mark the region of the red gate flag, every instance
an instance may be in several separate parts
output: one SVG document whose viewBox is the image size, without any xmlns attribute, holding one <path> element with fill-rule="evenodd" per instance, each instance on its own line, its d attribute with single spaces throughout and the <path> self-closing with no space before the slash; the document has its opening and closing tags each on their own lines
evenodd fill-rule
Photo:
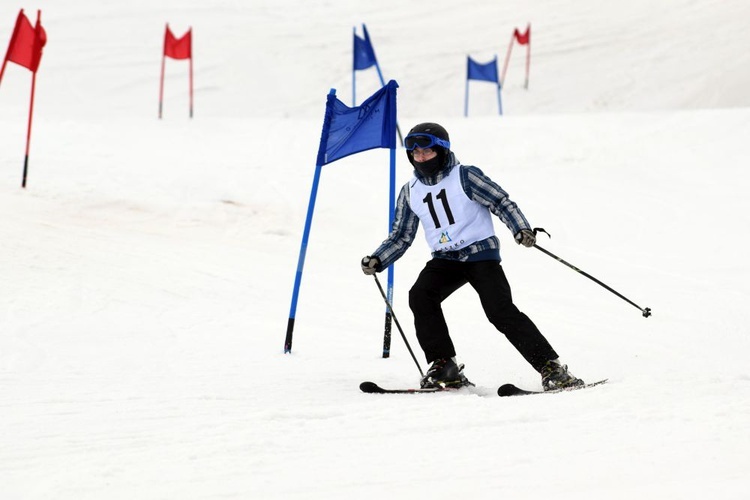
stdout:
<svg viewBox="0 0 750 500">
<path fill-rule="evenodd" d="M 164 55 L 174 59 L 190 59 L 192 56 L 192 27 L 179 39 L 175 38 L 168 25 L 166 28 L 164 46 Z"/>
<path fill-rule="evenodd" d="M 8 48 L 3 66 L 8 61 L 13 62 L 25 67 L 33 72 L 37 71 L 42 55 L 42 50 L 47 40 L 46 33 L 38 20 L 36 27 L 32 25 L 21 9 L 18 16 Z"/>
<path fill-rule="evenodd" d="M 527 45 L 526 56 L 526 71 L 524 88 L 528 89 L 530 65 L 530 53 L 531 47 L 530 43 L 531 31 L 531 25 L 529 23 L 525 32 L 521 33 L 516 27 L 511 36 L 505 61 L 500 80 L 502 86 L 505 82 L 505 77 L 514 41 L 520 45 Z"/>
<path fill-rule="evenodd" d="M 21 9 L 19 13 L 7 51 L 0 70 L 0 83 L 8 61 L 13 62 L 32 70 L 31 96 L 30 100 L 26 147 L 23 172 L 22 187 L 25 188 L 27 179 L 30 147 L 36 78 L 36 74 L 41 60 L 42 50 L 47 40 L 46 33 L 41 24 L 41 10 L 37 11 L 36 25 L 33 27 Z"/>
<path fill-rule="evenodd" d="M 525 45 L 529 43 L 530 39 L 530 24 L 525 32 L 526 33 L 520 33 L 517 28 L 514 31 L 514 35 L 516 40 L 518 44 L 523 45 Z"/>
<path fill-rule="evenodd" d="M 174 36 L 170 29 L 166 23 L 160 82 L 159 109 L 159 118 L 161 119 L 162 115 L 165 61 L 167 57 L 180 60 L 189 59 L 189 92 L 190 96 L 189 113 L 191 119 L 193 116 L 193 68 L 192 45 L 192 27 L 179 39 Z"/>
</svg>

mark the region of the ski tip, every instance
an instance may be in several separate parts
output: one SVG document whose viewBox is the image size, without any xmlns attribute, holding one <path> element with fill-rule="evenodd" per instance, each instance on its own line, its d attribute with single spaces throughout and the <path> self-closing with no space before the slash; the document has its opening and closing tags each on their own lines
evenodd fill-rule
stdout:
<svg viewBox="0 0 750 500">
<path fill-rule="evenodd" d="M 375 393 L 382 392 L 382 390 L 378 385 L 373 382 L 366 381 L 361 383 L 359 387 L 362 392 L 369 393 Z"/>
<path fill-rule="evenodd" d="M 498 388 L 497 392 L 498 396 L 504 397 L 505 396 L 511 396 L 518 393 L 518 389 L 515 385 L 511 384 L 504 384 Z"/>
</svg>

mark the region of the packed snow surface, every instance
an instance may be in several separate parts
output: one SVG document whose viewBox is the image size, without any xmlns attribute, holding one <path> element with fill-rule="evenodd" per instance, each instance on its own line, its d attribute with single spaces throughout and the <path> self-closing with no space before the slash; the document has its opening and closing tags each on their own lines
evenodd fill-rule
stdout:
<svg viewBox="0 0 750 500">
<path fill-rule="evenodd" d="M 687 0 L 605 2 L 591 0 L 354 2 L 153 0 L 38 2 L 34 4 L 0 3 L 0 43 L 7 43 L 20 7 L 34 23 L 38 8 L 49 39 L 37 76 L 27 188 L 20 189 L 32 73 L 9 63 L 0 90 L 0 499 L 515 499 L 745 499 L 750 485 L 749 261 L 750 189 L 750 2 Z M 352 32 L 366 23 L 384 78 L 398 81 L 398 121 L 402 132 L 421 121 L 438 121 L 450 131 L 453 151 L 463 163 L 478 166 L 510 193 L 533 225 L 547 229 L 539 244 L 654 313 L 646 320 L 637 308 L 539 251 L 517 246 L 504 224 L 495 222 L 516 304 L 533 319 L 577 377 L 610 382 L 596 388 L 554 395 L 499 399 L 494 392 L 504 382 L 538 390 L 540 378 L 486 319 L 471 287 L 464 287 L 443 304 L 459 356 L 476 388 L 457 394 L 378 396 L 358 391 L 364 379 L 391 387 L 415 387 L 420 375 L 394 324 L 391 357 L 382 359 L 385 306 L 373 278 L 362 275 L 358 262 L 388 235 L 388 150 L 372 150 L 323 167 L 299 297 L 291 355 L 283 347 L 326 100 L 331 87 L 347 105 L 352 101 Z M 488 82 L 471 82 L 469 117 L 464 116 L 466 57 L 504 62 L 513 28 L 532 27 L 530 86 L 524 90 L 525 47 L 514 45 L 502 93 L 504 116 L 497 116 L 497 92 Z M 415 337 L 406 295 L 430 253 L 421 236 L 395 267 L 394 310 L 422 370 L 427 367 Z M 188 62 L 167 59 L 163 118 L 157 119 L 162 41 L 166 22 L 178 36 L 194 28 L 194 118 L 188 118 Z M 381 86 L 376 69 L 355 74 L 359 103 Z M 402 149 L 397 149 L 397 186 L 412 175 Z"/>
</svg>

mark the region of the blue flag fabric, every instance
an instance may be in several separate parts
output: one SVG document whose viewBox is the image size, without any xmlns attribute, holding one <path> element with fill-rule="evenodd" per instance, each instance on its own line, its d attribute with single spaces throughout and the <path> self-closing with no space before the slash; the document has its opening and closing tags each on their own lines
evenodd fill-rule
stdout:
<svg viewBox="0 0 750 500">
<path fill-rule="evenodd" d="M 398 84 L 392 80 L 357 107 L 348 107 L 335 96 L 335 89 L 331 89 L 327 97 L 325 116 L 316 164 L 321 166 L 358 152 L 376 148 L 396 148 L 396 91 Z"/>
<path fill-rule="evenodd" d="M 480 64 L 476 62 L 469 56 L 468 59 L 468 63 L 467 80 L 474 80 L 487 81 L 495 83 L 499 83 L 497 64 L 497 55 L 491 62 L 484 64 Z"/>
<path fill-rule="evenodd" d="M 361 38 L 354 34 L 353 56 L 353 66 L 354 70 L 364 70 L 376 64 L 376 57 L 365 25 L 363 25 L 364 38 Z"/>
</svg>

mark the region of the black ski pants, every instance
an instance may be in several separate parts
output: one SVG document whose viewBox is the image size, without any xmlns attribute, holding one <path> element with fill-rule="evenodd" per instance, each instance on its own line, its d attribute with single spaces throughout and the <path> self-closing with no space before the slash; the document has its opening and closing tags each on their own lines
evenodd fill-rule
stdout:
<svg viewBox="0 0 750 500">
<path fill-rule="evenodd" d="M 547 360 L 557 359 L 558 355 L 532 321 L 513 304 L 510 286 L 499 261 L 460 262 L 442 259 L 433 259 L 428 262 L 409 292 L 409 304 L 414 316 L 416 335 L 428 363 L 440 358 L 452 357 L 456 355 L 441 306 L 442 301 L 468 282 L 477 293 L 486 316 L 493 325 L 508 338 L 510 342 L 527 361 L 539 372 Z"/>
</svg>

